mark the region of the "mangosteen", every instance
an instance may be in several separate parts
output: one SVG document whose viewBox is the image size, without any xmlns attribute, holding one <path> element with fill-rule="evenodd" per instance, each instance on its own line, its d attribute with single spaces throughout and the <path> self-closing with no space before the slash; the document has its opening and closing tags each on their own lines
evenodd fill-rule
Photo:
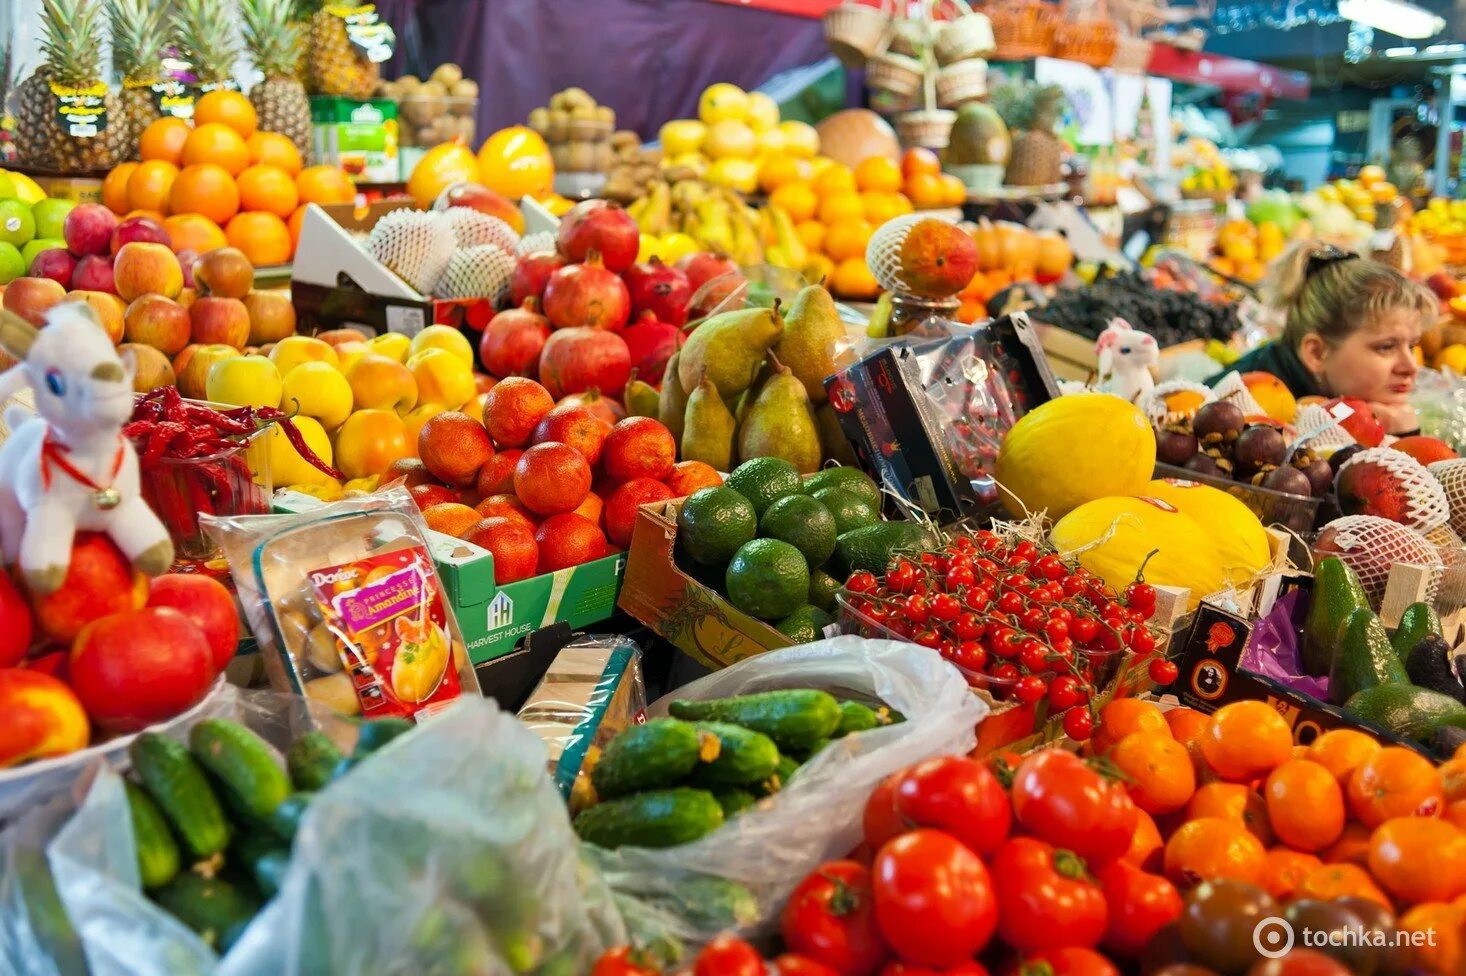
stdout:
<svg viewBox="0 0 1466 976">
<path fill-rule="evenodd" d="M 1225 401 L 1211 401 L 1198 408 L 1192 419 L 1192 429 L 1202 444 L 1208 446 L 1235 441 L 1245 427 L 1245 417 L 1241 409 L 1231 402 Z"/>
<path fill-rule="evenodd" d="M 1336 475 L 1340 467 L 1353 455 L 1364 449 L 1363 445 L 1355 443 L 1335 450 L 1328 459 L 1332 472 Z"/>
<path fill-rule="evenodd" d="M 1246 427 L 1238 436 L 1233 449 L 1233 458 L 1236 477 L 1247 480 L 1260 471 L 1283 464 L 1286 459 L 1287 443 L 1282 433 L 1278 428 L 1265 424 L 1255 424 Z"/>
<path fill-rule="evenodd" d="M 1323 459 L 1314 459 L 1303 465 L 1295 465 L 1296 469 L 1303 473 L 1312 487 L 1312 495 L 1319 498 L 1326 496 L 1332 488 L 1334 472 L 1328 461 Z"/>
<path fill-rule="evenodd" d="M 1217 460 L 1205 453 L 1198 453 L 1187 460 L 1180 466 L 1194 473 L 1218 477 L 1225 477 L 1226 475 L 1219 466 Z"/>
<path fill-rule="evenodd" d="M 1182 465 L 1199 451 L 1198 440 L 1194 435 L 1184 430 L 1167 427 L 1156 430 L 1156 446 L 1157 460 L 1161 463 L 1172 465 Z"/>
<path fill-rule="evenodd" d="M 1258 482 L 1261 487 L 1309 498 L 1314 491 L 1310 478 L 1298 469 L 1291 466 L 1281 466 L 1273 469 L 1262 475 Z"/>
</svg>

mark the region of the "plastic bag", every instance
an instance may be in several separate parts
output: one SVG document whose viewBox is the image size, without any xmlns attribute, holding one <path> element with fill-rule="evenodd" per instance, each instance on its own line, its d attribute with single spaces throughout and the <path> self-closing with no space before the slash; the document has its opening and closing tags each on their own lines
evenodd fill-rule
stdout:
<svg viewBox="0 0 1466 976">
<path fill-rule="evenodd" d="M 772 932 L 789 892 L 814 868 L 828 859 L 843 857 L 860 843 L 862 812 L 867 796 L 885 776 L 930 756 L 971 751 L 977 726 L 989 708 L 973 695 L 958 671 L 933 651 L 911 644 L 843 636 L 757 655 L 688 685 L 650 707 L 652 715 L 666 714 L 670 699 L 709 699 L 784 688 L 817 688 L 841 697 L 884 703 L 904 714 L 906 721 L 836 739 L 806 763 L 785 788 L 696 842 L 663 849 L 623 847 L 613 851 L 595 850 L 595 862 L 617 893 L 643 906 L 640 919 L 634 905 L 622 905 L 630 924 L 644 931 L 661 926 L 667 934 L 686 943 L 702 943 L 730 926 L 756 937 Z M 687 892 L 711 878 L 735 881 L 748 889 L 757 905 L 731 919 L 717 917 Z"/>
</svg>

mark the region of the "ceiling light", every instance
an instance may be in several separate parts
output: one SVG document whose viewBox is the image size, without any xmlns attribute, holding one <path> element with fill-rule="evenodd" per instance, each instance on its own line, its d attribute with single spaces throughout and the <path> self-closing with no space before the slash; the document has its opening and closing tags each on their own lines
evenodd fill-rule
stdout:
<svg viewBox="0 0 1466 976">
<path fill-rule="evenodd" d="M 1447 25 L 1444 19 L 1428 10 L 1406 0 L 1339 0 L 1338 8 L 1340 15 L 1347 19 L 1397 36 L 1414 39 L 1431 37 L 1443 31 Z"/>
<path fill-rule="evenodd" d="M 1413 46 L 1406 46 L 1402 47 L 1385 48 L 1384 55 L 1391 58 L 1404 57 L 1410 57 L 1417 53 L 1417 48 Z"/>
<path fill-rule="evenodd" d="M 1448 54 L 1466 51 L 1466 43 L 1438 43 L 1429 46 L 1424 49 L 1424 53 L 1429 54 Z"/>
</svg>

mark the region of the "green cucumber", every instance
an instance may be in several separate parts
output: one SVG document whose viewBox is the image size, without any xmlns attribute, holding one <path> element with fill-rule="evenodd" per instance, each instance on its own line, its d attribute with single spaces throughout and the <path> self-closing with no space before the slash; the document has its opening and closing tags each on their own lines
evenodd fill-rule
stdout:
<svg viewBox="0 0 1466 976">
<path fill-rule="evenodd" d="M 288 844 L 293 841 L 303 817 L 315 795 L 309 791 L 300 791 L 291 794 L 279 804 L 265 822 L 271 832 Z"/>
<path fill-rule="evenodd" d="M 357 742 L 352 757 L 359 760 L 378 750 L 397 737 L 415 729 L 415 724 L 403 718 L 389 717 L 362 722 Z"/>
<path fill-rule="evenodd" d="M 717 829 L 725 821 L 722 809 L 710 791 L 678 787 L 669 789 L 653 790 L 602 802 L 581 812 L 574 820 L 574 829 L 583 840 L 607 848 L 630 846 L 659 848 L 675 846 L 696 840 Z"/>
<path fill-rule="evenodd" d="M 287 752 L 287 767 L 294 787 L 298 790 L 317 791 L 324 788 L 332 779 L 336 766 L 344 756 L 325 732 L 315 731 L 302 736 L 293 743 Z"/>
<path fill-rule="evenodd" d="M 180 852 L 161 812 L 143 789 L 128 781 L 125 786 L 132 824 L 140 877 L 144 888 L 151 889 L 164 885 L 174 878 L 180 869 Z"/>
<path fill-rule="evenodd" d="M 772 739 L 781 751 L 797 752 L 806 750 L 819 741 L 830 737 L 838 728 L 841 718 L 839 702 L 827 692 L 808 689 L 790 689 L 758 693 L 723 699 L 672 701 L 670 713 L 677 718 L 695 721 L 727 722 L 760 732 Z"/>
<path fill-rule="evenodd" d="M 718 759 L 720 746 L 717 736 L 701 731 L 691 724 L 674 718 L 658 718 L 641 725 L 630 726 L 619 733 L 607 744 L 591 773 L 592 782 L 599 797 L 604 800 L 643 790 L 670 786 L 692 774 L 700 763 Z"/>
<path fill-rule="evenodd" d="M 290 779 L 279 763 L 273 749 L 255 733 L 239 723 L 224 719 L 206 719 L 195 725 L 189 735 L 190 748 L 195 757 L 224 787 L 232 806 L 248 817 L 260 821 L 266 820 L 291 792 Z"/>
<path fill-rule="evenodd" d="M 237 837 L 230 850 L 231 864 L 244 870 L 267 899 L 272 897 L 278 892 L 285 873 L 289 866 L 290 848 L 273 835 L 252 831 Z"/>
<path fill-rule="evenodd" d="M 888 709 L 883 706 L 878 710 L 855 701 L 842 701 L 840 705 L 840 721 L 832 737 L 837 738 L 855 732 L 870 730 L 891 723 Z"/>
<path fill-rule="evenodd" d="M 795 754 L 795 758 L 801 766 L 812 759 L 832 741 L 831 739 L 822 739 L 813 744 L 810 748 Z"/>
<path fill-rule="evenodd" d="M 739 882 L 715 876 L 697 875 L 675 883 L 671 898 L 665 900 L 674 903 L 678 912 L 688 921 L 705 931 L 722 931 L 741 928 L 756 922 L 760 914 L 758 902 L 750 889 Z"/>
<path fill-rule="evenodd" d="M 779 752 L 772 739 L 763 734 L 741 726 L 722 722 L 698 722 L 694 725 L 698 731 L 716 736 L 720 746 L 716 759 L 696 767 L 692 776 L 693 782 L 699 785 L 720 786 L 740 786 L 760 782 L 775 772 L 779 758 Z"/>
<path fill-rule="evenodd" d="M 138 778 L 192 856 L 199 859 L 209 858 L 223 851 L 230 841 L 231 828 L 222 808 L 202 769 L 183 743 L 162 734 L 143 732 L 129 745 L 129 754 Z"/>
<path fill-rule="evenodd" d="M 183 872 L 167 885 L 153 893 L 154 900 L 197 934 L 209 946 L 221 952 L 227 951 L 261 907 L 258 901 L 238 887 L 220 878 L 207 879 L 193 872 Z"/>
<path fill-rule="evenodd" d="M 722 787 L 713 790 L 713 795 L 723 810 L 726 819 L 754 806 L 757 801 L 753 794 L 747 790 L 736 787 Z"/>
</svg>

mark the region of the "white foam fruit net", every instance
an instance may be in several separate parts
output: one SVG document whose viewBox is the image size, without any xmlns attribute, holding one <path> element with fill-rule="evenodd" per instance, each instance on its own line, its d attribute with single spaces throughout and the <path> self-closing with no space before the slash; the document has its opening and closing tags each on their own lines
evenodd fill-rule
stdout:
<svg viewBox="0 0 1466 976">
<path fill-rule="evenodd" d="M 902 249 L 911 227 L 923 220 L 932 218 L 919 212 L 893 218 L 880 226 L 870 238 L 866 253 L 866 262 L 881 287 L 886 290 L 902 294 L 909 294 L 902 278 Z"/>
<path fill-rule="evenodd" d="M 509 225 L 501 219 L 466 207 L 453 207 L 445 211 L 446 217 L 453 229 L 460 249 L 490 244 L 500 247 L 508 254 L 514 254 L 519 242 L 519 237 Z"/>
<path fill-rule="evenodd" d="M 434 292 L 439 298 L 450 299 L 484 298 L 496 304 L 500 302 L 507 291 L 515 264 L 515 258 L 495 244 L 483 244 L 454 252 Z"/>
<path fill-rule="evenodd" d="M 366 245 L 366 251 L 422 294 L 431 294 L 458 247 L 453 228 L 442 214 L 404 209 L 392 211 L 382 216 L 371 230 Z"/>
<path fill-rule="evenodd" d="M 557 239 L 555 234 L 547 231 L 540 231 L 523 236 L 519 239 L 515 252 L 521 256 L 534 253 L 547 251 L 554 252 L 557 248 Z"/>
<path fill-rule="evenodd" d="M 1335 450 L 1355 444 L 1354 438 L 1319 404 L 1311 403 L 1299 408 L 1295 417 L 1294 426 L 1301 437 L 1311 431 L 1318 431 L 1302 441 L 1302 446 L 1318 454 L 1329 454 Z"/>
<path fill-rule="evenodd" d="M 1245 417 L 1266 415 L 1266 411 L 1262 408 L 1243 381 L 1239 373 L 1234 370 L 1226 374 L 1213 388 L 1213 399 L 1230 401 L 1242 411 Z"/>
<path fill-rule="evenodd" d="M 1172 380 L 1154 386 L 1148 393 L 1144 394 L 1139 402 L 1139 406 L 1153 424 L 1158 426 L 1174 418 L 1166 405 L 1166 399 L 1171 395 L 1182 392 L 1191 392 L 1200 395 L 1202 404 L 1210 401 L 1215 397 L 1211 388 L 1202 383 L 1185 380 Z"/>
<path fill-rule="evenodd" d="M 1429 465 L 1428 470 L 1441 486 L 1449 508 L 1449 525 L 1459 535 L 1466 536 L 1466 457 L 1435 462 Z"/>
<path fill-rule="evenodd" d="M 1445 562 L 1437 548 L 1420 533 L 1391 520 L 1372 515 L 1352 515 L 1337 519 L 1325 525 L 1314 545 L 1314 560 L 1335 555 L 1354 571 L 1374 608 L 1379 608 L 1393 565 L 1400 564 L 1424 568 L 1432 572 L 1432 594 L 1445 568 Z"/>
<path fill-rule="evenodd" d="M 1349 457 L 1339 469 L 1339 476 L 1357 466 L 1367 466 L 1382 469 L 1399 484 L 1405 495 L 1406 507 L 1404 516 L 1397 520 L 1423 534 L 1446 524 L 1450 513 L 1450 506 L 1446 494 L 1439 481 L 1420 462 L 1400 451 L 1382 447 L 1362 450 Z"/>
<path fill-rule="evenodd" d="M 1444 613 L 1466 605 L 1466 541 L 1449 525 L 1443 525 L 1426 534 L 1426 538 L 1436 547 L 1444 567 L 1435 595 L 1435 604 Z"/>
</svg>

